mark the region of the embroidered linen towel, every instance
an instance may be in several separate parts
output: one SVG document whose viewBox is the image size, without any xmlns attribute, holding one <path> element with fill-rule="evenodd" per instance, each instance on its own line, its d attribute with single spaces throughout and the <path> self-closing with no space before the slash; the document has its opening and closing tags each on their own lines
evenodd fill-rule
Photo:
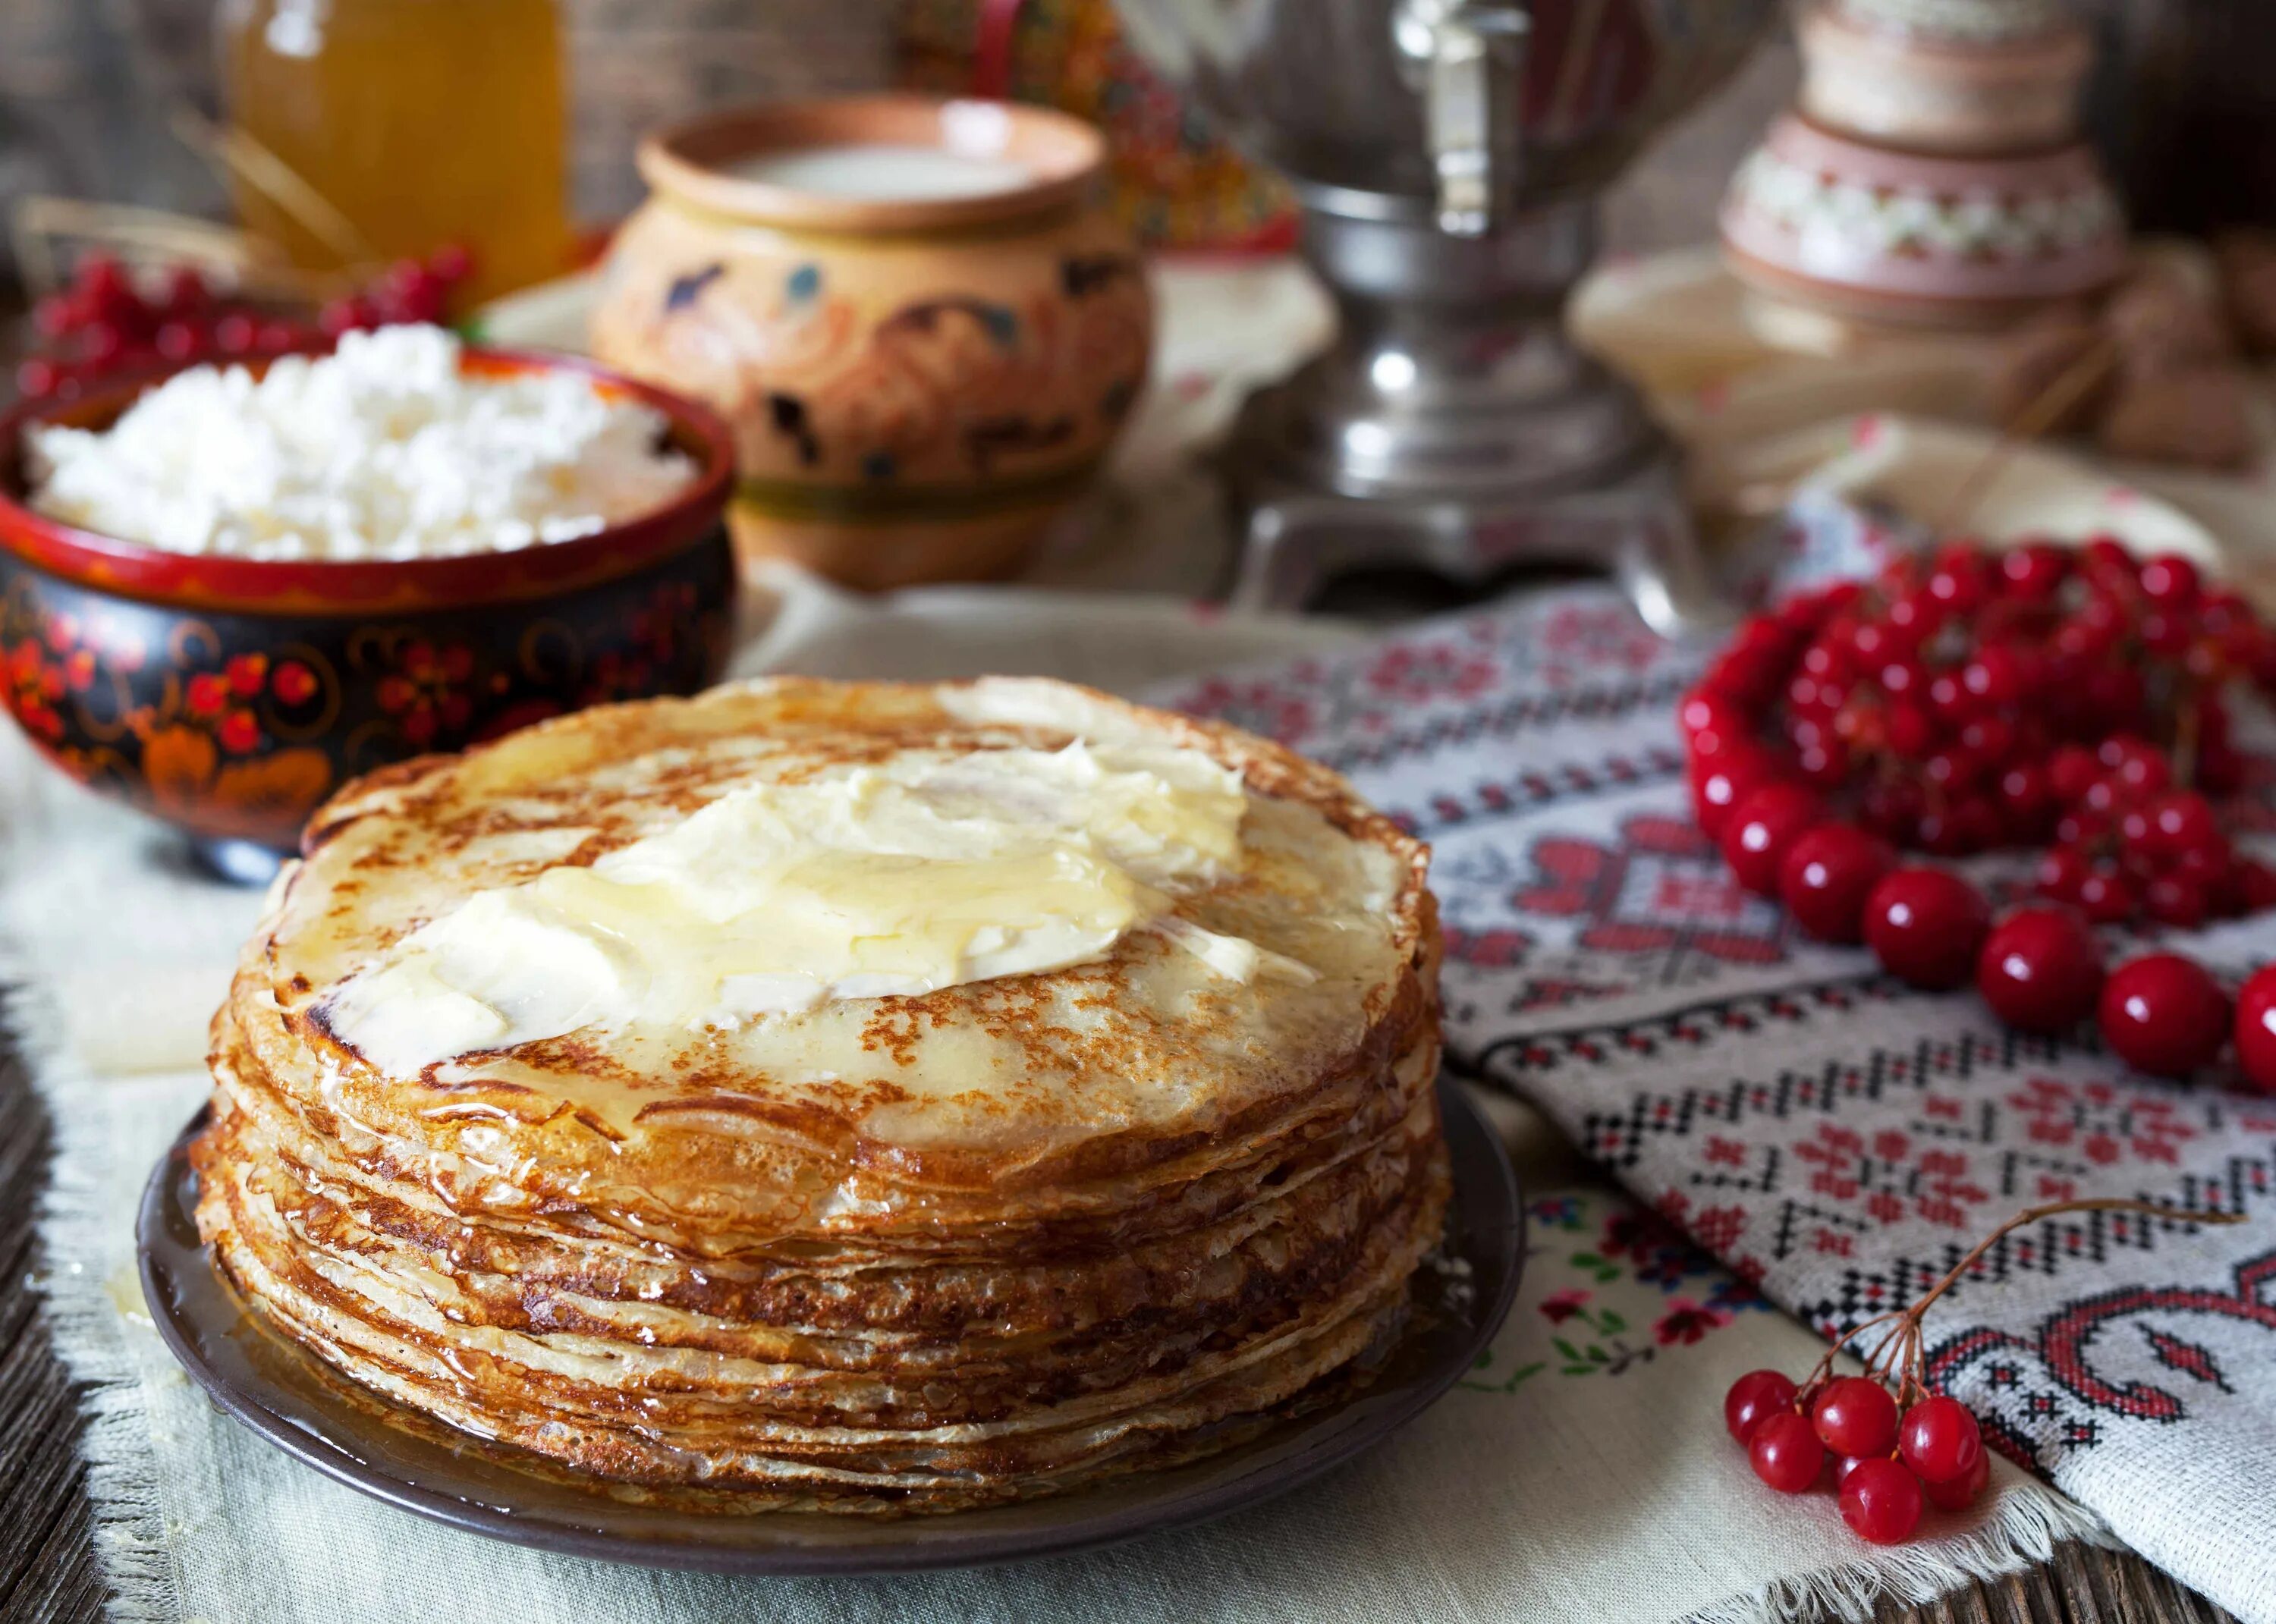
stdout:
<svg viewBox="0 0 2276 1624">
<path fill-rule="evenodd" d="M 1611 592 L 1592 587 L 1431 626 L 1354 655 L 1180 687 L 1174 702 L 1257 729 L 1347 771 L 1363 792 L 1430 841 L 1445 925 L 1449 1063 L 1543 1108 L 1589 1156 L 1782 1305 L 1830 1337 L 1917 1295 L 1998 1222 L 2037 1202 L 2105 1194 L 2256 1218 L 2227 1228 L 2103 1213 L 2045 1222 L 2008 1237 L 1927 1318 L 1930 1377 L 1984 1416 L 1999 1446 L 2098 1513 L 2149 1559 L 2255 1624 L 2276 1624 L 2276 1555 L 2268 1498 L 2276 1473 L 2276 1248 L 2267 1225 L 2276 1161 L 2276 1101 L 2141 1077 L 2092 1044 L 2030 1038 L 2004 1029 L 1972 994 L 1922 995 L 1878 974 L 1869 954 L 1808 942 L 1775 907 L 1739 889 L 1690 820 L 1673 705 L 1699 663 L 1652 638 Z M 2184 949 L 2232 977 L 2276 955 L 2276 922 L 2264 916 L 2185 935 Z"/>
</svg>

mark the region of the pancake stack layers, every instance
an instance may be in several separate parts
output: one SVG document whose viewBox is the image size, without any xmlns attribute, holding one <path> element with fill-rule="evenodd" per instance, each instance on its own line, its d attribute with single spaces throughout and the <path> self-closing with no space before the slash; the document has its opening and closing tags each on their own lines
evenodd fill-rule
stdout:
<svg viewBox="0 0 2276 1624">
<path fill-rule="evenodd" d="M 1436 1105 L 1438 932 L 1422 846 L 1359 801 L 1339 776 L 1254 737 L 1038 679 L 909 687 L 778 679 L 573 715 L 460 756 L 410 762 L 359 782 L 318 813 L 247 950 L 213 1033 L 214 1118 L 194 1146 L 200 1227 L 231 1279 L 271 1322 L 364 1387 L 461 1429 L 613 1480 L 698 1489 L 740 1509 L 948 1510 L 1064 1489 L 1104 1474 L 1193 1457 L 1351 1380 L 1402 1328 L 1409 1278 L 1439 1239 L 1449 1178 Z"/>
</svg>

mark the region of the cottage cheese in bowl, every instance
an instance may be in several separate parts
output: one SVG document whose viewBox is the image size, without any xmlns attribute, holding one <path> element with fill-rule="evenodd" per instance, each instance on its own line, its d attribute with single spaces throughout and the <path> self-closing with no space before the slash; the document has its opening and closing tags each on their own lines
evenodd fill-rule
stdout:
<svg viewBox="0 0 2276 1624">
<path fill-rule="evenodd" d="M 664 444 L 665 417 L 644 403 L 605 396 L 582 374 L 565 368 L 502 376 L 462 376 L 459 339 L 440 327 L 403 326 L 345 335 L 332 356 L 279 358 L 258 378 L 243 368 L 193 367 L 150 391 L 105 430 L 34 426 L 25 439 L 34 509 L 76 527 L 172 552 L 268 560 L 355 561 L 415 559 L 515 550 L 583 536 L 664 505 L 694 482 L 697 465 Z"/>
</svg>

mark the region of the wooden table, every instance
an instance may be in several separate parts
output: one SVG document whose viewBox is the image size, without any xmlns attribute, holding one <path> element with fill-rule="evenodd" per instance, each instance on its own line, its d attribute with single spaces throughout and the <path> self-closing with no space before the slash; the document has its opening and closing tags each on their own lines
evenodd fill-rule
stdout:
<svg viewBox="0 0 2276 1624">
<path fill-rule="evenodd" d="M 53 1351 L 32 1284 L 35 1268 L 34 1212 L 47 1164 L 49 1124 L 14 1048 L 0 1035 L 0 1624 L 54 1620 L 80 1624 L 101 1619 L 104 1591 L 92 1553 L 93 1520 L 76 1441 L 80 1422 L 69 1379 Z M 1929 1606 L 1884 1604 L 1876 1624 L 2234 1624 L 2228 1613 L 2176 1585 L 2137 1557 L 2076 1545 L 2063 1547 L 2049 1567 L 1992 1583 L 1974 1583 Z"/>
<path fill-rule="evenodd" d="M 35 1198 L 45 1179 L 49 1127 L 11 1043 L 0 1034 L 0 1620 L 78 1620 L 99 1619 L 104 1591 L 92 1557 L 93 1520 L 85 1491 L 86 1469 L 78 1452 L 79 1411 L 65 1372 L 53 1352 L 34 1287 Z"/>
</svg>

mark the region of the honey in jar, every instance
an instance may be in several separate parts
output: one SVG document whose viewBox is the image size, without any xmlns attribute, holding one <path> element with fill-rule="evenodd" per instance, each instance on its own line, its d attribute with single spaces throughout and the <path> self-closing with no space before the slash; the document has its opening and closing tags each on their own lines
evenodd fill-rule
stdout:
<svg viewBox="0 0 2276 1624">
<path fill-rule="evenodd" d="M 318 270 L 425 254 L 450 243 L 471 252 L 474 274 L 459 296 L 473 302 L 558 274 L 568 265 L 571 235 L 565 208 L 565 97 L 561 43 L 553 0 L 223 0 L 216 18 L 226 114 L 233 131 L 231 184 L 246 229 L 279 245 L 297 264 Z M 312 208 L 301 186 L 322 201 Z"/>
</svg>

